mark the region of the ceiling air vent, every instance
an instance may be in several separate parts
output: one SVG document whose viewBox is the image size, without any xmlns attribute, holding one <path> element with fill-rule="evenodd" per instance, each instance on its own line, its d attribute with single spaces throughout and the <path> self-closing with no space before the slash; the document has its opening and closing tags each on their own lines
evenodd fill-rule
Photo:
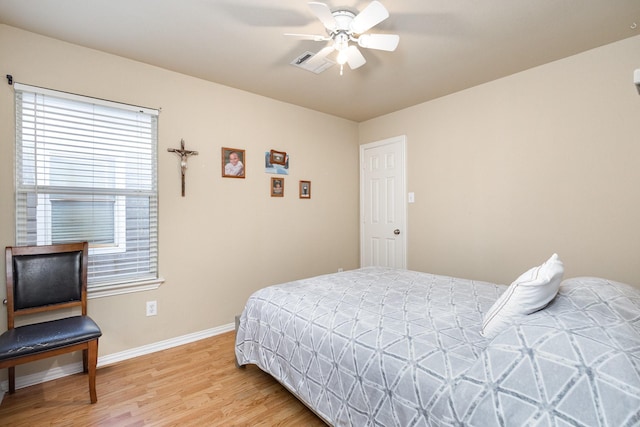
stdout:
<svg viewBox="0 0 640 427">
<path fill-rule="evenodd" d="M 317 58 L 315 53 L 307 51 L 293 60 L 290 64 L 295 66 L 318 74 L 336 64 L 330 60 L 325 57 Z"/>
</svg>

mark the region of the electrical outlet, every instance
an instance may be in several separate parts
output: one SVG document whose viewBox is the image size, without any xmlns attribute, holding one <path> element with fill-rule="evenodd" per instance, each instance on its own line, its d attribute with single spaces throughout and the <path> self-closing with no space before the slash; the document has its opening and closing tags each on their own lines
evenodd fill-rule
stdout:
<svg viewBox="0 0 640 427">
<path fill-rule="evenodd" d="M 157 315 L 157 301 L 147 301 L 146 304 L 146 316 L 153 316 Z"/>
</svg>

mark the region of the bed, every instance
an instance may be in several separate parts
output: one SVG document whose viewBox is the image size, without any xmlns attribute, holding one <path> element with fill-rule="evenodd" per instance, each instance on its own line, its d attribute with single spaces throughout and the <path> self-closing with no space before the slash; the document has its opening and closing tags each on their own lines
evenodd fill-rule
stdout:
<svg viewBox="0 0 640 427">
<path fill-rule="evenodd" d="M 481 334 L 486 315 L 513 286 L 386 268 L 369 267 L 262 288 L 249 298 L 238 323 L 235 352 L 238 365 L 254 364 L 274 377 L 328 424 L 338 426 L 490 426 L 494 425 L 585 426 L 628 426 L 640 424 L 640 292 L 629 285 L 596 278 L 576 278 L 559 282 L 550 303 L 543 309 L 515 319 L 492 338 Z"/>
</svg>

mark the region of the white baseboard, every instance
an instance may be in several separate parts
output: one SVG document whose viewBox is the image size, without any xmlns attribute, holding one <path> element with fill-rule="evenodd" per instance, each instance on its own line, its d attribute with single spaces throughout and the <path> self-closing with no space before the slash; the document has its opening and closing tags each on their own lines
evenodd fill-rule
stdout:
<svg viewBox="0 0 640 427">
<path fill-rule="evenodd" d="M 231 323 L 222 326 L 154 343 L 109 355 L 101 356 L 98 359 L 97 366 L 100 367 L 171 348 L 200 340 L 231 331 L 235 329 L 235 324 Z M 83 369 L 82 362 L 77 362 L 28 375 L 16 377 L 16 389 L 22 388 L 78 373 L 82 372 Z M 4 380 L 0 385 L 0 405 L 4 396 L 4 393 L 8 391 L 8 380 Z"/>
<path fill-rule="evenodd" d="M 194 333 L 189 334 L 174 338 L 150 344 L 140 347 L 112 354 L 99 357 L 97 365 L 99 367 L 108 365 L 133 358 L 144 355 L 186 344 L 217 335 L 231 331 L 235 329 L 235 324 L 232 323 Z"/>
</svg>

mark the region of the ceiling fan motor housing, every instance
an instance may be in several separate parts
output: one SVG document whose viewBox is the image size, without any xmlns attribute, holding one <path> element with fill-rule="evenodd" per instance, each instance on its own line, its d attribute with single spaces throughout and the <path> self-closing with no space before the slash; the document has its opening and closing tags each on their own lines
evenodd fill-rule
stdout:
<svg viewBox="0 0 640 427">
<path fill-rule="evenodd" d="M 330 35 L 342 32 L 349 33 L 351 32 L 350 27 L 352 22 L 356 15 L 352 12 L 347 10 L 339 10 L 331 12 L 336 22 L 336 28 L 329 32 Z"/>
</svg>

